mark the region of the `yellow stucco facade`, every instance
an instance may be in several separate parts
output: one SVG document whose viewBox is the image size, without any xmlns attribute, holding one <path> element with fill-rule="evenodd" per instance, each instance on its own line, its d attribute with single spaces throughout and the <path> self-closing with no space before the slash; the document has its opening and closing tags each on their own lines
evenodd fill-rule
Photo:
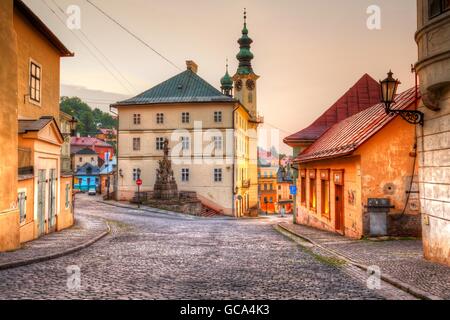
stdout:
<svg viewBox="0 0 450 320">
<path fill-rule="evenodd" d="M 168 139 L 170 148 L 177 156 L 171 158 L 175 177 L 180 191 L 195 191 L 203 203 L 225 214 L 239 216 L 248 213 L 251 206 L 257 204 L 257 192 L 252 196 L 251 191 L 256 191 L 249 180 L 254 177 L 253 183 L 257 183 L 257 172 L 250 173 L 249 137 L 247 133 L 250 129 L 248 112 L 238 103 L 189 103 L 133 106 L 119 106 L 119 133 L 118 196 L 119 200 L 130 200 L 137 191 L 133 173 L 135 169 L 140 169 L 143 182 L 142 191 L 152 191 L 156 180 L 156 171 L 158 167 L 158 162 L 163 156 L 163 150 L 157 150 L 156 139 Z M 182 151 L 181 138 L 189 137 L 189 151 Z M 214 176 L 215 169 L 222 169 L 222 181 L 216 182 Z M 189 113 L 191 120 L 187 123 L 182 123 L 182 113 Z M 182 178 L 183 169 L 189 169 L 189 178 L 187 182 Z M 164 123 L 157 124 L 157 114 L 164 114 Z M 221 137 L 220 148 L 215 148 L 214 137 Z M 215 122 L 214 115 L 217 111 L 221 113 L 221 122 Z M 134 115 L 140 115 L 140 124 L 134 124 Z M 139 139 L 139 150 L 135 150 L 134 139 Z"/>
<path fill-rule="evenodd" d="M 5 0 L 0 3 L 0 50 L 2 61 L 0 68 L 1 83 L 0 94 L 1 113 L 0 122 L 0 153 L 7 156 L 0 157 L 0 181 L 2 185 L 0 192 L 0 251 L 16 250 L 22 243 L 35 239 L 41 235 L 68 227 L 73 224 L 73 215 L 71 206 L 62 210 L 62 182 L 73 178 L 60 176 L 61 170 L 61 148 L 64 141 L 58 124 L 59 118 L 60 57 L 72 55 L 64 46 L 26 5 L 20 0 Z"/>
<path fill-rule="evenodd" d="M 16 249 L 20 244 L 19 221 L 19 214 L 17 208 L 17 201 L 16 196 L 17 186 L 17 150 L 18 146 L 17 137 L 17 51 L 16 34 L 14 30 L 13 19 L 13 0 L 0 1 L 0 54 L 2 63 L 0 63 L 0 102 L 0 184 L 3 186 L 0 189 L 0 251 L 4 251 Z"/>
</svg>

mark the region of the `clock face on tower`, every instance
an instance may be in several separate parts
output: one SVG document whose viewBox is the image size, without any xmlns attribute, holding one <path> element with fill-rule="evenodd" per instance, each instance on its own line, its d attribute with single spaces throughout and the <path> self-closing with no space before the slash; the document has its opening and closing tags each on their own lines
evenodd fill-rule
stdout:
<svg viewBox="0 0 450 320">
<path fill-rule="evenodd" d="M 248 81 L 247 79 L 246 85 L 248 90 L 251 91 L 255 89 L 255 82 L 253 80 L 249 79 Z"/>
<path fill-rule="evenodd" d="M 237 80 L 235 86 L 237 91 L 241 91 L 243 87 L 243 83 L 242 80 Z"/>
</svg>

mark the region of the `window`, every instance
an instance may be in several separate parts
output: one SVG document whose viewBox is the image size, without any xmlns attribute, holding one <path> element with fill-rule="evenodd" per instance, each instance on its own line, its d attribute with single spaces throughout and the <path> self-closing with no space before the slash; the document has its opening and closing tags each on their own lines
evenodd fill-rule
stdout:
<svg viewBox="0 0 450 320">
<path fill-rule="evenodd" d="M 322 180 L 321 183 L 321 207 L 322 215 L 326 217 L 329 217 L 330 213 L 330 191 L 329 193 L 330 187 L 330 182 L 327 180 Z"/>
<path fill-rule="evenodd" d="M 217 123 L 221 123 L 222 121 L 222 112 L 214 112 L 214 121 Z"/>
<path fill-rule="evenodd" d="M 26 192 L 19 192 L 18 197 L 18 204 L 20 216 L 20 222 L 21 224 L 25 222 L 26 220 L 26 203 L 27 199 Z"/>
<path fill-rule="evenodd" d="M 223 141 L 222 137 L 218 136 L 214 137 L 213 136 L 214 148 L 217 150 L 222 150 L 223 146 Z"/>
<path fill-rule="evenodd" d="M 94 162 L 94 158 L 92 156 L 91 158 L 91 162 L 93 163 Z"/>
<path fill-rule="evenodd" d="M 138 181 L 136 180 L 140 179 L 141 175 L 141 169 L 137 168 L 136 168 L 134 169 L 133 170 L 133 181 Z"/>
<path fill-rule="evenodd" d="M 79 159 L 80 164 L 81 163 L 83 162 L 83 158 L 81 156 Z"/>
<path fill-rule="evenodd" d="M 134 125 L 140 125 L 141 123 L 141 115 L 139 114 L 135 114 L 134 113 L 133 118 Z"/>
<path fill-rule="evenodd" d="M 248 101 L 249 103 L 253 103 L 253 94 L 250 92 L 248 95 Z"/>
<path fill-rule="evenodd" d="M 40 103 L 41 101 L 41 67 L 37 64 L 35 62 L 31 62 L 30 65 L 30 99 L 35 102 Z"/>
<path fill-rule="evenodd" d="M 301 188 L 300 192 L 301 200 L 301 205 L 305 207 L 306 207 L 306 173 L 304 172 L 302 172 L 301 180 L 301 184 L 300 188 Z"/>
<path fill-rule="evenodd" d="M 281 186 L 279 184 L 278 189 L 279 190 L 281 191 Z"/>
<path fill-rule="evenodd" d="M 217 182 L 222 182 L 223 178 L 222 173 L 222 169 L 214 169 L 214 181 Z"/>
<path fill-rule="evenodd" d="M 273 197 L 270 197 L 270 198 L 269 202 L 272 203 L 273 203 Z"/>
<path fill-rule="evenodd" d="M 182 123 L 189 123 L 190 121 L 190 113 L 186 112 L 183 112 L 182 115 Z"/>
<path fill-rule="evenodd" d="M 164 124 L 164 114 L 162 113 L 158 113 L 157 116 L 157 124 Z"/>
<path fill-rule="evenodd" d="M 182 149 L 186 151 L 186 150 L 190 150 L 190 138 L 188 137 L 182 137 L 181 140 L 182 145 Z"/>
<path fill-rule="evenodd" d="M 310 180 L 309 178 L 310 184 L 310 199 L 309 204 L 310 210 L 315 211 L 317 210 L 317 189 L 316 184 L 315 171 L 311 171 L 310 174 Z"/>
<path fill-rule="evenodd" d="M 438 16 L 447 11 L 450 10 L 450 0 L 429 0 L 429 18 L 431 19 Z"/>
<path fill-rule="evenodd" d="M 141 139 L 139 138 L 133 138 L 133 151 L 140 151 L 141 149 Z"/>
<path fill-rule="evenodd" d="M 159 151 L 164 150 L 164 138 L 160 137 L 156 138 L 156 151 L 157 149 Z"/>
<path fill-rule="evenodd" d="M 182 182 L 189 182 L 190 174 L 190 170 L 188 169 L 182 169 Z"/>
</svg>

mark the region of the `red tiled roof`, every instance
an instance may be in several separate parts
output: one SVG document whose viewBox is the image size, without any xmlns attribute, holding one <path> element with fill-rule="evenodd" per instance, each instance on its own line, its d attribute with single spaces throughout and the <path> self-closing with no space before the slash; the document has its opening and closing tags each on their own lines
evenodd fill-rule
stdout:
<svg viewBox="0 0 450 320">
<path fill-rule="evenodd" d="M 99 131 L 101 134 L 108 135 L 117 135 L 117 131 L 114 129 L 99 129 Z"/>
<path fill-rule="evenodd" d="M 286 144 L 304 141 L 315 141 L 328 129 L 335 124 L 347 118 L 380 102 L 380 92 L 381 92 L 379 83 L 373 79 L 370 75 L 366 74 L 334 104 L 320 117 L 309 127 L 284 139 Z"/>
<path fill-rule="evenodd" d="M 317 141 L 304 151 L 301 155 L 296 158 L 295 162 L 307 162 L 350 155 L 358 148 L 393 120 L 396 117 L 385 114 L 384 104 L 377 104 L 351 117 L 346 119 L 335 125 L 320 137 Z M 416 92 L 415 88 L 411 88 L 396 97 L 396 104 L 391 108 L 401 110 L 409 108 L 416 100 L 415 96 Z"/>
<path fill-rule="evenodd" d="M 72 137 L 71 140 L 71 146 L 81 146 L 90 147 L 94 146 L 101 147 L 112 147 L 111 145 L 99 139 L 91 137 Z"/>
</svg>

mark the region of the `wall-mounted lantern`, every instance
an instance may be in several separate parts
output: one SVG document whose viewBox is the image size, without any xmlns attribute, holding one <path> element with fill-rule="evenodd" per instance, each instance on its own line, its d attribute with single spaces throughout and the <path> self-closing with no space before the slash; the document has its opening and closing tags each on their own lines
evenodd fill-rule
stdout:
<svg viewBox="0 0 450 320">
<path fill-rule="evenodd" d="M 386 114 L 393 116 L 395 115 L 399 115 L 405 120 L 409 123 L 415 125 L 420 124 L 422 127 L 424 124 L 424 113 L 416 110 L 399 110 L 391 109 L 391 105 L 395 104 L 395 99 L 397 91 L 400 81 L 394 78 L 392 71 L 390 71 L 387 78 L 381 82 L 380 80 L 382 99 L 381 103 L 384 103 L 385 107 Z"/>
</svg>

